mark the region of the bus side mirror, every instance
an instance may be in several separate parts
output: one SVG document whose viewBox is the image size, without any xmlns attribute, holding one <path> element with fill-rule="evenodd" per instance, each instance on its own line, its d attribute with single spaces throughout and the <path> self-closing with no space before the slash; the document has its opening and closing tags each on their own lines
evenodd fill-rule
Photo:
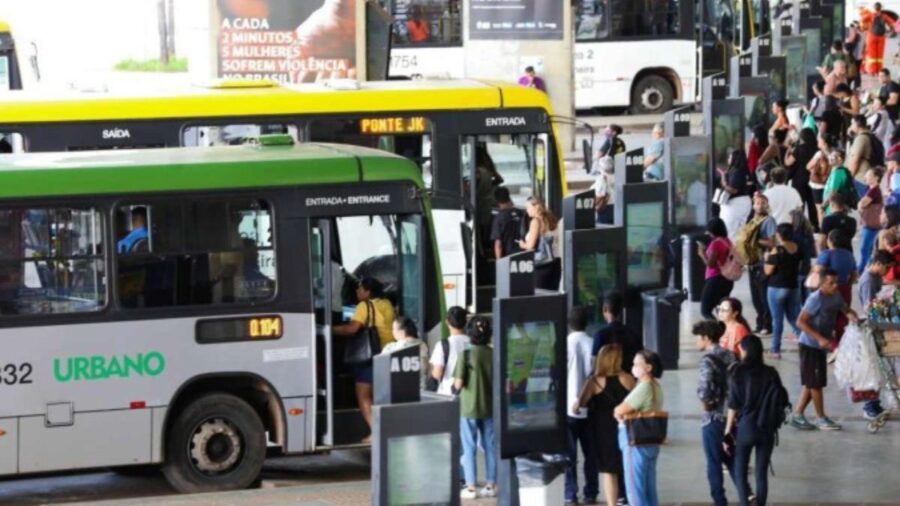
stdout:
<svg viewBox="0 0 900 506">
<path fill-rule="evenodd" d="M 583 139 L 582 143 L 582 147 L 584 160 L 584 168 L 586 173 L 590 174 L 592 166 L 592 147 L 591 143 L 587 139 Z"/>
</svg>

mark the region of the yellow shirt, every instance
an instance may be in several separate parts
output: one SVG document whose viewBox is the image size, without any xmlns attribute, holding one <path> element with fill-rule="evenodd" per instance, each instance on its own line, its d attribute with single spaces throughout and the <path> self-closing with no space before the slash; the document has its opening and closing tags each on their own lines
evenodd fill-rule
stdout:
<svg viewBox="0 0 900 506">
<path fill-rule="evenodd" d="M 392 330 L 392 325 L 394 318 L 394 312 L 393 307 L 387 299 L 376 298 L 368 301 L 372 303 L 375 312 L 374 325 L 378 332 L 382 349 L 393 341 Z M 365 325 L 368 318 L 368 304 L 365 302 L 360 302 L 357 306 L 351 319 Z"/>
</svg>

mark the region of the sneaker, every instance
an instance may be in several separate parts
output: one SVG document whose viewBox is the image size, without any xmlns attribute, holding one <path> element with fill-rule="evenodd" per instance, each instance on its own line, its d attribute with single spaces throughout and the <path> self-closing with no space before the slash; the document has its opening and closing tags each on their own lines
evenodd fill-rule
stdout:
<svg viewBox="0 0 900 506">
<path fill-rule="evenodd" d="M 616 504 L 618 506 L 628 506 L 628 503 L 626 498 L 618 498 Z"/>
<path fill-rule="evenodd" d="M 758 336 L 763 337 L 767 336 L 771 334 L 771 329 L 762 328 L 758 328 L 754 333 Z"/>
<path fill-rule="evenodd" d="M 863 415 L 864 419 L 868 421 L 873 421 L 883 414 L 884 410 L 867 410 L 863 409 Z"/>
<path fill-rule="evenodd" d="M 782 354 L 779 352 L 777 352 L 770 350 L 765 353 L 766 358 L 779 360 L 782 358 Z"/>
<path fill-rule="evenodd" d="M 791 426 L 800 430 L 814 430 L 816 427 L 807 420 L 804 415 L 793 415 L 790 422 Z"/>
<path fill-rule="evenodd" d="M 834 352 L 829 353 L 827 357 L 827 362 L 828 364 L 832 364 L 836 361 L 837 355 L 837 351 L 832 351 Z"/>
<path fill-rule="evenodd" d="M 482 498 L 492 498 L 496 497 L 497 493 L 496 491 L 496 487 L 492 485 L 487 485 L 481 489 L 478 496 Z M 577 504 L 577 500 L 576 502 L 573 504 Z"/>
<path fill-rule="evenodd" d="M 460 492 L 460 499 L 468 499 L 470 500 L 477 499 L 478 495 L 475 488 L 464 487 Z"/>
<path fill-rule="evenodd" d="M 816 421 L 815 427 L 819 430 L 832 431 L 841 430 L 843 427 L 827 417 L 821 417 Z"/>
</svg>

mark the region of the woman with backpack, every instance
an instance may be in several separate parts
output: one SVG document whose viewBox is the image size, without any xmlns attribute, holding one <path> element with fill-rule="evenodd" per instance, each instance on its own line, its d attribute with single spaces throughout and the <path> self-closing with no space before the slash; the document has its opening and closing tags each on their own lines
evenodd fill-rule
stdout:
<svg viewBox="0 0 900 506">
<path fill-rule="evenodd" d="M 777 371 L 763 362 L 763 344 L 756 335 L 750 335 L 741 342 L 740 351 L 741 361 L 733 370 L 729 384 L 724 447 L 726 453 L 733 454 L 735 460 L 733 479 L 742 506 L 750 505 L 750 491 L 747 487 L 750 456 L 755 449 L 756 505 L 765 506 L 768 494 L 768 472 L 778 430 L 786 418 L 790 405 L 787 394 Z"/>
<path fill-rule="evenodd" d="M 631 371 L 632 375 L 638 380 L 636 386 L 614 410 L 613 415 L 619 423 L 618 430 L 619 447 L 623 455 L 623 463 L 628 503 L 633 505 L 648 506 L 655 506 L 659 504 L 656 485 L 656 466 L 660 448 L 659 445 L 634 446 L 630 444 L 627 422 L 629 415 L 663 411 L 663 391 L 658 379 L 662 377 L 663 369 L 661 358 L 654 351 L 642 350 L 635 355 Z"/>
<path fill-rule="evenodd" d="M 727 278 L 722 274 L 722 267 L 732 254 L 733 246 L 728 237 L 728 232 L 722 219 L 714 218 L 708 222 L 706 229 L 706 235 L 712 239 L 707 246 L 699 242 L 697 252 L 706 267 L 705 274 L 705 281 L 701 296 L 701 313 L 705 319 L 713 319 L 713 310 L 720 300 L 729 296 L 735 283 Z"/>
</svg>

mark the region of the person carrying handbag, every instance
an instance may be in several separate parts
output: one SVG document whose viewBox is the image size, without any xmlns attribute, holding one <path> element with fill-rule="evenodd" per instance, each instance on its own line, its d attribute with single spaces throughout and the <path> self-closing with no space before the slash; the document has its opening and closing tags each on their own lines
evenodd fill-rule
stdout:
<svg viewBox="0 0 900 506">
<path fill-rule="evenodd" d="M 555 291 L 559 290 L 561 271 L 561 261 L 558 254 L 558 219 L 545 205 L 543 201 L 536 197 L 530 197 L 528 201 L 527 212 L 531 220 L 528 231 L 524 240 L 519 242 L 520 248 L 524 251 L 534 251 L 535 277 L 535 288 Z"/>
<path fill-rule="evenodd" d="M 643 506 L 659 506 L 656 483 L 656 470 L 660 447 L 666 436 L 666 413 L 662 411 L 663 403 L 663 391 L 657 379 L 662 376 L 663 368 L 659 355 L 649 350 L 642 350 L 636 354 L 631 370 L 633 376 L 638 380 L 637 385 L 615 409 L 613 414 L 619 423 L 618 432 L 619 446 L 623 455 L 623 465 L 628 503 Z"/>
<path fill-rule="evenodd" d="M 352 366 L 355 382 L 355 391 L 361 414 L 370 428 L 372 427 L 373 380 L 372 357 L 380 353 L 381 349 L 393 341 L 392 323 L 394 319 L 394 310 L 392 304 L 383 295 L 383 286 L 377 279 L 367 277 L 360 280 L 356 289 L 356 295 L 359 302 L 349 322 L 334 326 L 332 332 L 335 337 L 345 338 L 347 342 L 344 354 L 344 362 Z M 361 441 L 366 444 L 371 442 L 371 434 Z"/>
</svg>

